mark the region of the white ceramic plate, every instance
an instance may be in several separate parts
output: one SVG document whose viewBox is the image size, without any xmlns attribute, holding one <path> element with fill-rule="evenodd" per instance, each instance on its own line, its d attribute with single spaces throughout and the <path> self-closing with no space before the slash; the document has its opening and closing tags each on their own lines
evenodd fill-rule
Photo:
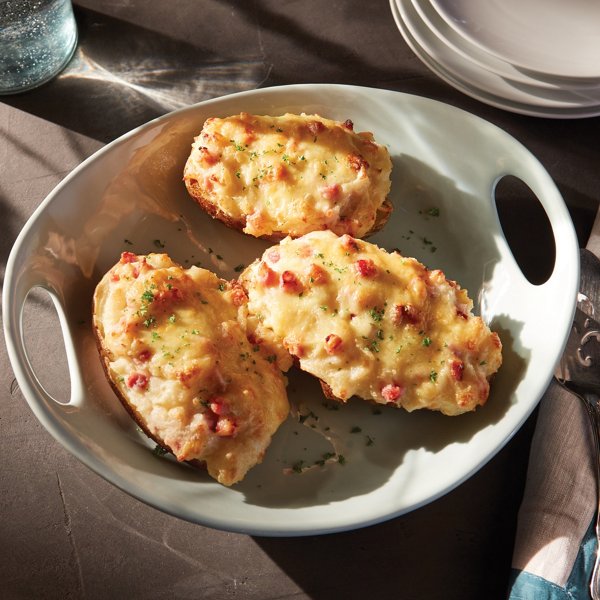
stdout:
<svg viewBox="0 0 600 600">
<path fill-rule="evenodd" d="M 507 79 L 490 70 L 484 68 L 455 51 L 432 31 L 419 15 L 410 0 L 390 0 L 390 5 L 394 19 L 406 42 L 426 66 L 443 80 L 464 93 L 490 105 L 517 113 L 531 116 L 551 118 L 582 118 L 600 115 L 600 102 L 582 95 L 576 95 L 569 91 L 558 88 L 554 89 L 546 89 Z"/>
<path fill-rule="evenodd" d="M 457 32 L 486 51 L 518 67 L 557 77 L 600 79 L 600 3 L 587 0 L 491 0 L 476 2 L 469 0 L 431 0 L 431 4 Z"/>
<path fill-rule="evenodd" d="M 339 85 L 299 85 L 257 90 L 208 101 L 157 119 L 113 142 L 79 166 L 45 199 L 18 237 L 8 261 L 3 293 L 5 338 L 16 378 L 33 412 L 52 435 L 89 467 L 126 492 L 164 511 L 207 526 L 260 535 L 304 535 L 346 530 L 382 521 L 417 508 L 448 492 L 478 470 L 505 444 L 529 416 L 547 386 L 569 330 L 578 282 L 578 246 L 572 223 L 557 188 L 541 165 L 522 145 L 497 127 L 461 110 L 427 99 L 390 91 Z M 505 363 L 494 381 L 488 404 L 477 412 L 453 418 L 430 412 L 408 413 L 386 407 L 377 415 L 366 402 L 353 401 L 335 411 L 324 405 L 319 386 L 303 375 L 290 376 L 290 397 L 304 415 L 315 414 L 301 423 L 292 416 L 277 433 L 263 463 L 253 469 L 244 481 L 228 490 L 202 473 L 153 454 L 150 445 L 129 419 L 104 379 L 90 327 L 89 303 L 95 284 L 125 249 L 137 252 L 156 251 L 155 239 L 182 264 L 200 261 L 226 277 L 234 277 L 234 266 L 252 261 L 267 245 L 230 229 L 205 215 L 187 196 L 180 177 L 193 138 L 207 117 L 234 114 L 243 110 L 254 113 L 314 112 L 337 120 L 353 119 L 357 130 L 369 130 L 389 148 L 394 163 L 391 198 L 396 208 L 388 224 L 372 240 L 387 248 L 398 248 L 441 270 L 470 290 L 478 311 L 503 338 Z M 519 269 L 502 234 L 493 199 L 496 182 L 507 173 L 522 178 L 537 195 L 549 216 L 556 243 L 556 264 L 550 279 L 541 286 L 530 285 Z M 49 291 L 61 319 L 72 385 L 70 398 L 53 398 L 44 388 L 32 368 L 24 346 L 22 312 L 29 290 L 40 287 Z M 347 463 L 315 468 L 303 475 L 283 473 L 300 459 L 309 465 L 331 448 L 315 430 L 327 428 L 339 438 Z M 428 214 L 430 208 L 439 209 L 439 217 Z M 354 426 L 361 426 L 361 433 L 349 433 Z"/>
<path fill-rule="evenodd" d="M 569 84 L 548 80 L 539 75 L 535 77 L 530 73 L 524 71 L 490 53 L 485 51 L 465 37 L 461 35 L 441 17 L 429 0 L 411 0 L 414 8 L 422 20 L 432 32 L 453 51 L 461 55 L 465 60 L 473 62 L 480 67 L 516 84 L 522 84 L 535 90 L 537 96 L 543 96 L 546 90 L 560 90 L 568 92 L 571 97 L 580 102 L 587 100 L 598 102 L 600 98 L 600 80 L 591 84 L 585 79 L 585 83 L 575 79 L 571 80 Z"/>
</svg>

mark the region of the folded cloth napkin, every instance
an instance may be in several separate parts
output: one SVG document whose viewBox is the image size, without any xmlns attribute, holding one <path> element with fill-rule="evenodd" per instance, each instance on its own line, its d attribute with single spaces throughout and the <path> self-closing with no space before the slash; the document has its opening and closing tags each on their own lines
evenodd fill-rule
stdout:
<svg viewBox="0 0 600 600">
<path fill-rule="evenodd" d="M 508 597 L 512 600 L 576 600 L 590 598 L 589 584 L 597 547 L 595 532 L 597 493 L 592 432 L 585 407 L 577 398 L 553 381 L 540 402 L 536 426 L 532 441 L 524 495 L 519 511 Z M 595 221 L 587 248 L 600 257 L 600 210 Z"/>
</svg>

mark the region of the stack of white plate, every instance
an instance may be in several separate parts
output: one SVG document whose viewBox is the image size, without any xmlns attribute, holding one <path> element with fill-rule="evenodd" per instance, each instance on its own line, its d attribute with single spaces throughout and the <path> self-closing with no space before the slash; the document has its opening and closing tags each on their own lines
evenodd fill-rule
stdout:
<svg viewBox="0 0 600 600">
<path fill-rule="evenodd" d="M 389 0 L 394 18 L 405 40 L 419 58 L 438 76 L 464 93 L 491 105 L 522 114 L 555 118 L 578 118 L 600 115 L 600 2 L 588 0 L 498 0 L 477 1 L 471 0 Z"/>
</svg>

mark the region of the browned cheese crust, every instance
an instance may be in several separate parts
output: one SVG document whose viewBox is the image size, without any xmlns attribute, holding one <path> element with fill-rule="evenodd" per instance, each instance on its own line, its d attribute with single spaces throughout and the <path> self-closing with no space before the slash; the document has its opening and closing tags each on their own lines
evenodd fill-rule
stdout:
<svg viewBox="0 0 600 600">
<path fill-rule="evenodd" d="M 195 267 L 186 270 L 174 263 L 164 254 L 137 255 L 125 252 L 118 263 L 108 271 L 97 286 L 94 297 L 93 320 L 98 347 L 108 380 L 122 403 L 146 434 L 181 461 L 205 465 L 209 474 L 225 485 L 231 485 L 241 480 L 250 468 L 261 461 L 272 436 L 289 412 L 284 379 L 279 369 L 248 342 L 245 329 L 238 316 L 248 297 L 239 285 L 222 280 L 209 271 Z"/>
<path fill-rule="evenodd" d="M 479 317 L 472 314 L 473 304 L 465 290 L 438 270 L 429 270 L 415 259 L 388 252 L 370 243 L 346 235 L 339 237 L 331 232 L 314 232 L 297 239 L 288 238 L 268 250 L 242 273 L 240 281 L 248 293 L 247 309 L 249 328 L 257 340 L 275 354 L 281 367 L 288 369 L 294 356 L 301 368 L 321 379 L 325 394 L 343 401 L 355 396 L 380 403 L 401 406 L 410 411 L 421 408 L 436 410 L 450 416 L 470 411 L 485 403 L 489 394 L 489 380 L 502 363 L 500 338 Z"/>
<path fill-rule="evenodd" d="M 356 237 L 363 237 L 381 228 L 388 219 L 392 206 L 387 197 L 390 187 L 391 160 L 385 147 L 375 142 L 372 133 L 355 133 L 351 121 L 339 122 L 313 115 L 258 116 L 243 113 L 229 117 L 208 119 L 195 140 L 184 170 L 184 181 L 189 193 L 207 213 L 230 226 L 256 237 L 278 240 L 286 236 L 298 237 L 311 231 L 328 229 L 340 234 L 348 233 Z"/>
</svg>

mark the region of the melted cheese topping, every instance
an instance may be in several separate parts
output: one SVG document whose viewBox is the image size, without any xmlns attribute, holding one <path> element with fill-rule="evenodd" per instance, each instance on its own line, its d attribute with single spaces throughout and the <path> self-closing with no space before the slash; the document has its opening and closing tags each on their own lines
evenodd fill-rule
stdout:
<svg viewBox="0 0 600 600">
<path fill-rule="evenodd" d="M 243 113 L 227 118 L 212 118 L 207 120 L 200 135 L 196 138 L 184 172 L 184 179 L 193 196 L 192 186 L 198 186 L 202 199 L 201 204 L 210 203 L 226 220 L 244 223 L 243 231 L 254 236 L 290 235 L 295 238 L 313 230 L 329 229 L 339 234 L 348 233 L 361 238 L 373 228 L 378 212 L 389 193 L 391 162 L 387 149 L 374 142 L 372 133 L 354 133 L 351 122 L 341 123 L 313 115 L 256 116 Z"/>
<path fill-rule="evenodd" d="M 248 318 L 257 336 L 268 346 L 283 347 L 298 360 L 302 369 L 320 378 L 337 398 L 344 401 L 355 395 L 381 403 L 391 403 L 408 409 L 429 408 L 451 415 L 463 413 L 485 403 L 489 393 L 489 378 L 501 365 L 501 343 L 497 334 L 490 331 L 481 318 L 471 315 L 472 303 L 465 291 L 438 270 L 431 271 L 414 259 L 387 252 L 374 245 L 345 235 L 339 238 L 331 232 L 314 232 L 296 240 L 287 239 L 266 251 L 261 259 L 246 269 L 240 280 L 248 292 Z M 279 355 L 281 368 L 289 368 L 290 361 Z"/>
<path fill-rule="evenodd" d="M 280 371 L 248 342 L 245 331 L 238 321 L 239 307 L 247 301 L 243 290 L 220 279 L 209 271 L 195 267 L 185 270 L 171 261 L 167 255 L 153 254 L 143 257 L 124 252 L 120 262 L 108 272 L 98 286 L 95 296 L 94 320 L 110 379 L 129 410 L 152 437 L 171 450 L 180 461 L 205 461 L 209 474 L 223 484 L 230 485 L 242 479 L 250 467 L 261 461 L 272 435 L 286 417 L 289 410 L 283 377 Z"/>
</svg>

